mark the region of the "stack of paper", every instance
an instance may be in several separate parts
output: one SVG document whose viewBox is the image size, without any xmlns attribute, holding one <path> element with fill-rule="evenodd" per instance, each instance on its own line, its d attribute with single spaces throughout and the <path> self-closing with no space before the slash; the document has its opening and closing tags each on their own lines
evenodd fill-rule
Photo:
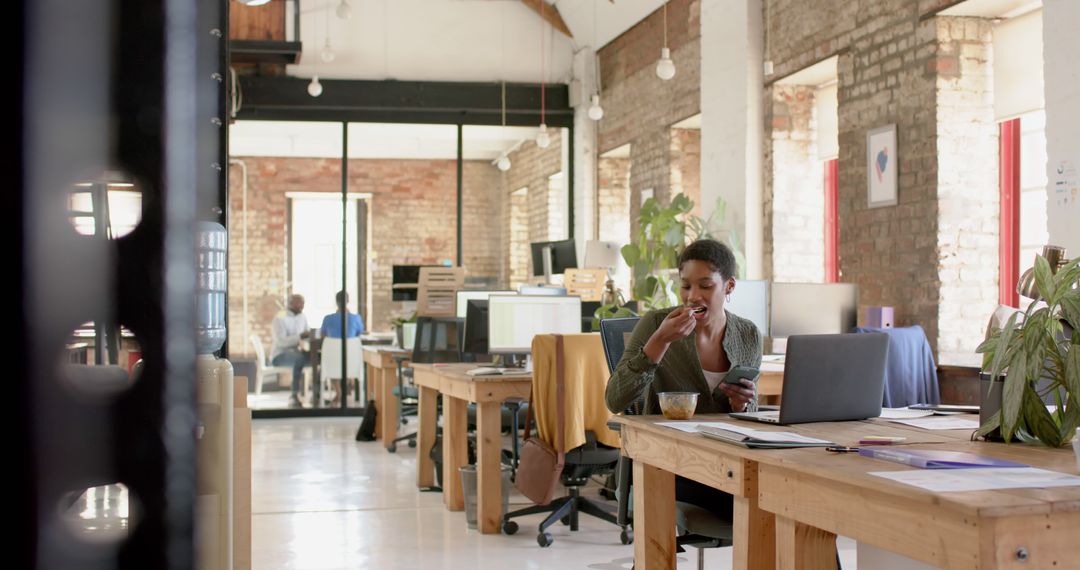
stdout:
<svg viewBox="0 0 1080 570">
<path fill-rule="evenodd" d="M 756 430 L 739 425 L 725 422 L 704 422 L 700 423 L 684 422 L 663 422 L 658 424 L 692 433 L 699 433 L 710 438 L 750 448 L 768 448 L 821 447 L 835 445 L 833 442 L 809 437 L 792 432 Z"/>
</svg>

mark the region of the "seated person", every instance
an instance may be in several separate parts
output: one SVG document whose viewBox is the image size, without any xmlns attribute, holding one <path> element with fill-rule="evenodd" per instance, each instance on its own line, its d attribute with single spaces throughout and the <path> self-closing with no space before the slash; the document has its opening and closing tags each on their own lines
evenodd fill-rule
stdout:
<svg viewBox="0 0 1080 570">
<path fill-rule="evenodd" d="M 289 297 L 286 311 L 274 318 L 272 325 L 272 332 L 273 344 L 271 361 L 274 366 L 287 366 L 293 368 L 291 393 L 289 407 L 303 407 L 298 396 L 303 374 L 303 367 L 309 363 L 309 355 L 300 349 L 300 340 L 308 338 L 310 334 L 306 317 L 302 314 L 305 302 L 303 295 L 295 294 Z M 320 387 L 316 381 L 315 393 L 317 402 Z"/>
<path fill-rule="evenodd" d="M 621 359 L 606 386 L 606 405 L 614 413 L 621 413 L 634 402 L 644 401 L 644 414 L 660 414 L 657 393 L 667 391 L 691 391 L 699 393 L 696 414 L 754 411 L 756 407 L 756 383 L 744 379 L 737 385 L 721 383 L 723 376 L 734 365 L 761 367 L 762 335 L 751 321 L 730 313 L 724 309 L 726 298 L 735 288 L 736 263 L 733 253 L 725 244 L 712 240 L 698 240 L 687 246 L 680 256 L 678 265 L 681 281 L 681 306 L 649 312 L 638 321 Z M 731 495 L 682 477 L 676 477 L 676 499 L 705 508 L 728 520 L 732 517 L 733 501 Z"/>
<path fill-rule="evenodd" d="M 361 317 L 357 314 L 350 313 L 347 309 L 347 304 L 349 299 L 346 291 L 342 290 L 336 294 L 337 312 L 325 316 L 322 322 L 321 331 L 321 335 L 325 337 L 337 338 L 341 338 L 341 320 L 343 314 L 347 315 L 346 332 L 346 338 L 358 337 L 365 331 L 364 324 Z"/>
</svg>

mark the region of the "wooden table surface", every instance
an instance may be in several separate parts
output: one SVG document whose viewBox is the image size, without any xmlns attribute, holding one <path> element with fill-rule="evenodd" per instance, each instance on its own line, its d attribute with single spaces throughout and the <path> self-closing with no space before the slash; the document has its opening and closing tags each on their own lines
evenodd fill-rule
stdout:
<svg viewBox="0 0 1080 570">
<path fill-rule="evenodd" d="M 623 450 L 634 459 L 635 527 L 635 564 L 639 569 L 674 568 L 674 475 L 685 476 L 735 495 L 735 568 L 835 568 L 835 535 L 840 534 L 943 568 L 1067 568 L 1080 562 L 1080 487 L 1000 490 L 956 493 L 933 493 L 875 476 L 869 472 L 912 469 L 907 466 L 814 448 L 775 450 L 753 450 L 656 425 L 660 416 L 622 416 L 617 419 L 622 425 Z M 1078 473 L 1071 450 L 969 441 L 970 430 L 931 431 L 879 420 L 783 426 L 738 422 L 762 430 L 792 431 L 850 446 L 866 435 L 906 436 L 905 447 L 968 451 L 1068 473 Z M 734 421 L 723 416 L 700 416 L 698 421 Z"/>
</svg>

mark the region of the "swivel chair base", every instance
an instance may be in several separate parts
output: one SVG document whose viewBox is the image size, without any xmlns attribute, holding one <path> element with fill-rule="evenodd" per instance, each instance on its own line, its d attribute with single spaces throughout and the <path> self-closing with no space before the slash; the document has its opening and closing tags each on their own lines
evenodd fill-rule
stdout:
<svg viewBox="0 0 1080 570">
<path fill-rule="evenodd" d="M 515 534 L 519 529 L 519 525 L 510 518 L 546 512 L 551 512 L 539 525 L 537 541 L 541 547 L 546 547 L 553 543 L 553 536 L 545 531 L 558 520 L 570 526 L 570 531 L 577 531 L 579 526 L 578 513 L 585 513 L 609 522 L 613 524 L 617 524 L 614 508 L 581 496 L 579 486 L 569 486 L 567 495 L 554 500 L 547 505 L 536 505 L 503 515 L 502 531 L 509 535 Z M 633 536 L 628 537 L 625 528 L 622 535 L 623 544 L 629 544 Z"/>
</svg>

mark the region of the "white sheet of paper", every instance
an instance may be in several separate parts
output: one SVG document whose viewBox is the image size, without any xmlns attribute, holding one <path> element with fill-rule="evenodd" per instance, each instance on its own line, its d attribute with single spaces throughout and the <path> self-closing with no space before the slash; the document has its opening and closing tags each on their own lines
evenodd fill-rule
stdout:
<svg viewBox="0 0 1080 570">
<path fill-rule="evenodd" d="M 882 408 L 880 417 L 884 419 L 909 419 L 933 416 L 934 412 L 930 410 L 913 410 L 906 407 L 901 408 Z"/>
<path fill-rule="evenodd" d="M 964 415 L 937 416 L 909 419 L 891 419 L 890 421 L 924 429 L 931 430 L 968 429 L 978 429 L 980 424 L 977 418 L 972 419 L 970 414 L 962 414 Z"/>
<path fill-rule="evenodd" d="M 1080 476 L 1035 468 L 973 468 L 971 469 L 937 469 L 878 472 L 870 472 L 870 474 L 934 492 L 949 492 L 1020 488 L 1041 488 L 1071 486 L 1080 486 Z"/>
<path fill-rule="evenodd" d="M 723 429 L 744 435 L 749 435 L 756 430 L 734 424 L 723 422 L 704 422 L 682 421 L 676 422 L 658 422 L 656 425 L 672 428 L 689 433 L 699 433 L 698 426 L 708 426 Z"/>
</svg>

